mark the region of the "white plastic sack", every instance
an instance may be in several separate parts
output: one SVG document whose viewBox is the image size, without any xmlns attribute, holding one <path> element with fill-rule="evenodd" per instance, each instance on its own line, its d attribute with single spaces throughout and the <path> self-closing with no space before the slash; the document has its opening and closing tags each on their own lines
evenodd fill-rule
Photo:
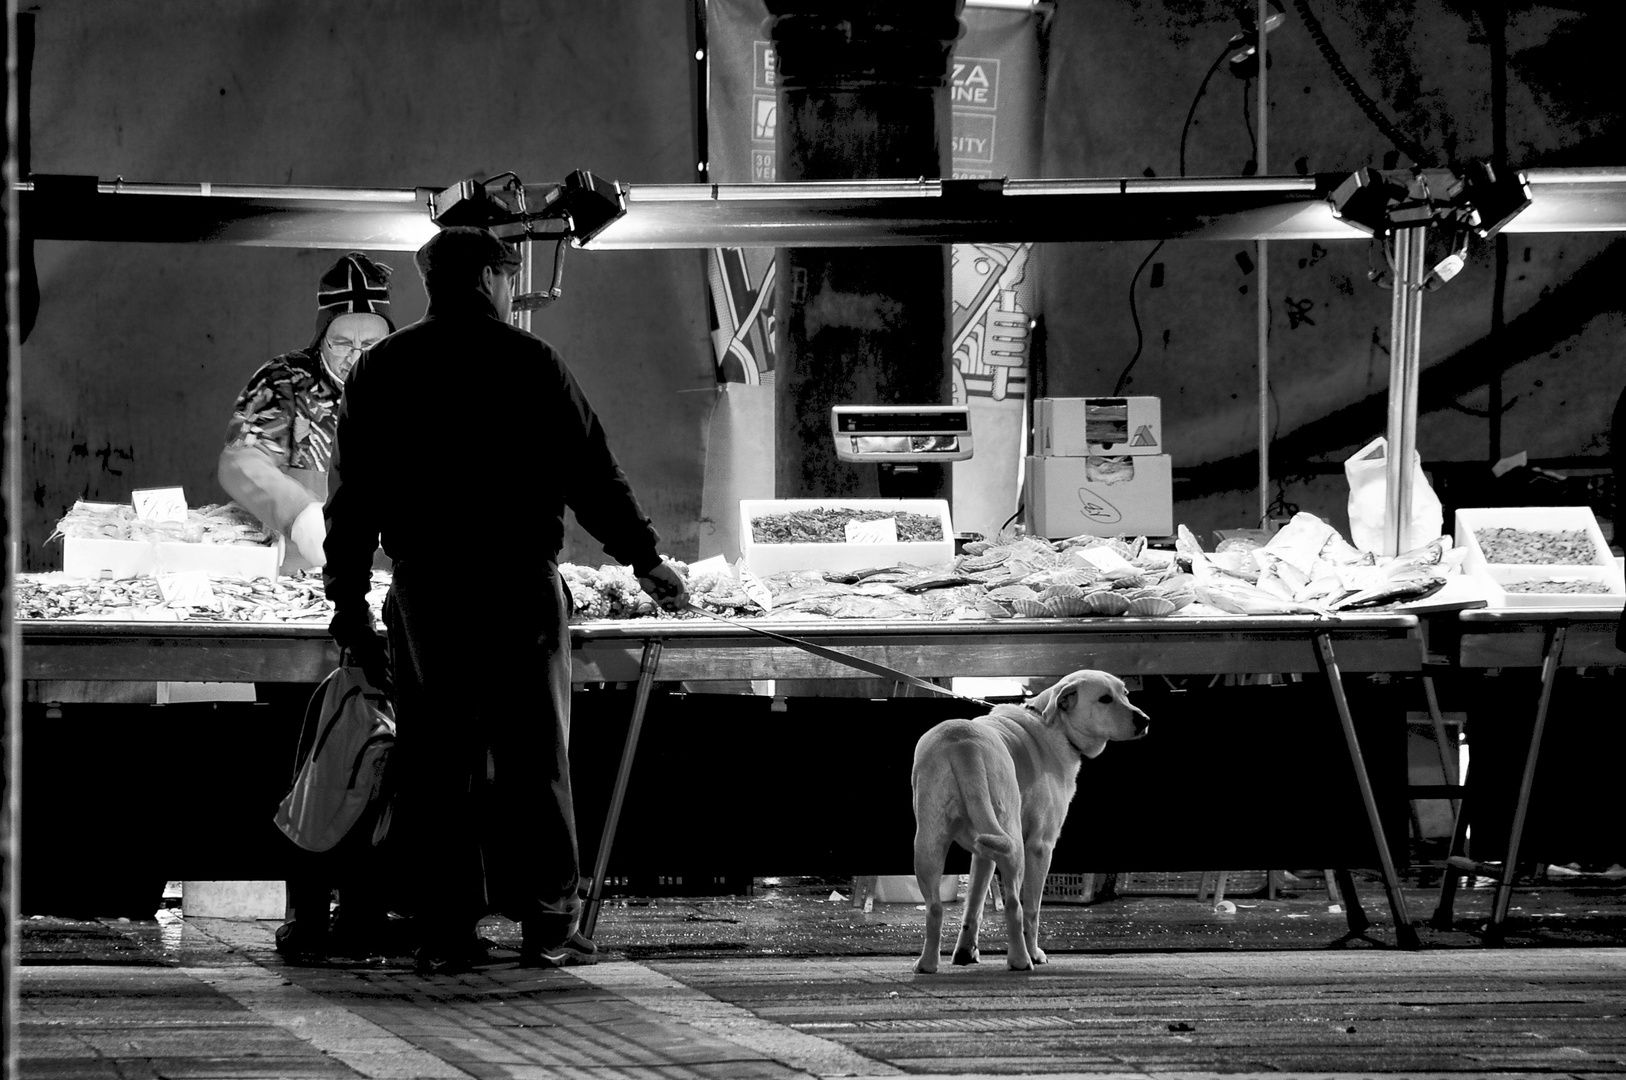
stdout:
<svg viewBox="0 0 1626 1080">
<path fill-rule="evenodd" d="M 1345 470 L 1350 490 L 1348 504 L 1351 538 L 1357 548 L 1380 555 L 1385 553 L 1384 522 L 1387 498 L 1386 469 L 1387 450 L 1386 437 L 1379 436 L 1345 461 Z M 1413 545 L 1441 536 L 1443 527 L 1443 512 L 1441 504 L 1421 468 L 1420 455 L 1414 450 L 1412 456 L 1412 474 L 1409 536 Z"/>
</svg>

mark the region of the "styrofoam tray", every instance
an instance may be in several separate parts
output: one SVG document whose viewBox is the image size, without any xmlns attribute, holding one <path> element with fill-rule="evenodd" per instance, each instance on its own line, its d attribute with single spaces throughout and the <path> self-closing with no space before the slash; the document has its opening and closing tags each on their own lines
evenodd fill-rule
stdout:
<svg viewBox="0 0 1626 1080">
<path fill-rule="evenodd" d="M 1459 508 L 1455 514 L 1455 543 L 1467 550 L 1462 569 L 1488 583 L 1491 606 L 1538 607 L 1622 608 L 1626 603 L 1626 580 L 1589 507 L 1517 507 Z M 1530 564 L 1490 563 L 1476 537 L 1475 530 L 1498 527 L 1545 531 L 1585 531 L 1592 543 L 1594 562 L 1589 564 Z M 1504 585 L 1532 580 L 1605 582 L 1611 590 L 1606 593 L 1507 592 Z"/>
<path fill-rule="evenodd" d="M 932 566 L 950 562 L 954 554 L 954 535 L 946 499 L 828 499 L 742 500 L 740 504 L 740 552 L 747 566 L 759 577 L 788 571 L 811 570 L 850 571 L 901 564 Z M 943 540 L 930 542 L 758 544 L 752 538 L 752 523 L 756 518 L 803 509 L 847 509 L 920 514 L 936 517 L 941 521 Z"/>
<path fill-rule="evenodd" d="M 63 553 L 63 573 L 74 578 L 114 578 L 151 577 L 163 572 L 202 571 L 213 577 L 232 577 L 276 579 L 281 561 L 280 545 L 216 544 L 65 537 Z"/>
</svg>

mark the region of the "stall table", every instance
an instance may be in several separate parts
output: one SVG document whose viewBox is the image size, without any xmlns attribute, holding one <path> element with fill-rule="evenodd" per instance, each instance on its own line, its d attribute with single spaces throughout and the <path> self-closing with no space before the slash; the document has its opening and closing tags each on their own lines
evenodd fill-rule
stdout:
<svg viewBox="0 0 1626 1080">
<path fill-rule="evenodd" d="M 1485 936 L 1499 941 L 1517 876 L 1517 859 L 1525 828 L 1531 792 L 1543 742 L 1551 694 L 1559 669 L 1626 665 L 1626 655 L 1615 646 L 1620 611 L 1605 608 L 1553 606 L 1462 610 L 1443 635 L 1430 631 L 1431 648 L 1443 647 L 1449 660 L 1460 669 L 1540 668 L 1540 681 L 1533 729 L 1520 780 L 1503 865 L 1493 868 L 1464 856 L 1469 822 L 1468 807 L 1474 794 L 1472 777 L 1465 784 L 1464 797 L 1456 815 L 1440 897 L 1430 925 L 1450 929 L 1459 872 L 1497 871 L 1498 879 Z"/>
<path fill-rule="evenodd" d="M 1417 620 L 1411 615 L 1357 614 L 1328 619 L 1311 616 L 1117 618 L 1076 621 L 1036 619 L 989 622 L 869 622 L 768 620 L 772 630 L 924 678 L 977 677 L 1057 677 L 1081 668 L 1099 668 L 1123 676 L 1326 672 L 1382 867 L 1399 945 L 1417 945 L 1339 674 L 1420 671 L 1422 652 Z M 834 660 L 761 637 L 734 625 L 701 619 L 590 623 L 572 628 L 576 678 L 637 683 L 634 711 L 595 868 L 584 926 L 591 935 L 619 812 L 624 798 L 650 689 L 657 678 L 682 681 L 852 678 L 853 670 Z M 1348 909 L 1351 931 L 1359 934 L 1368 923 L 1353 901 Z"/>
<path fill-rule="evenodd" d="M 1046 619 L 989 622 L 764 619 L 773 630 L 931 680 L 960 676 L 1053 678 L 1081 668 L 1100 668 L 1122 676 L 1325 673 L 1343 731 L 1385 882 L 1399 945 L 1417 946 L 1341 681 L 1341 673 L 1414 672 L 1422 668 L 1423 651 L 1418 621 L 1413 615 L 1374 613 L 1333 617 L 1290 616 Z M 24 680 L 58 680 L 319 682 L 338 663 L 338 653 L 324 626 L 308 624 L 20 621 Z M 735 624 L 709 619 L 643 618 L 572 625 L 573 678 L 577 683 L 636 682 L 634 709 L 591 882 L 583 926 L 592 935 L 615 833 L 651 689 L 657 680 L 677 682 L 852 678 L 854 670 L 834 660 L 759 636 Z M 1352 901 L 1348 913 L 1352 933 L 1366 929 L 1365 916 Z"/>
</svg>

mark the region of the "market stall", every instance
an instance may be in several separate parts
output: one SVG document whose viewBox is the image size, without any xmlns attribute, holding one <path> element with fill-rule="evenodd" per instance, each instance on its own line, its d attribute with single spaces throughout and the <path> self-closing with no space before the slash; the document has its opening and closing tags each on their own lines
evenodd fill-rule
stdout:
<svg viewBox="0 0 1626 1080">
<path fill-rule="evenodd" d="M 1332 199 L 1342 177 L 1126 179 L 876 182 L 782 185 L 627 186 L 619 213 L 580 246 L 601 249 L 817 243 L 823 245 L 930 244 L 982 240 L 1119 240 L 1146 237 L 1363 239 Z M 930 678 L 972 674 L 1050 676 L 1093 664 L 1124 674 L 1226 674 L 1326 672 L 1362 788 L 1366 779 L 1336 672 L 1415 672 L 1422 659 L 1415 617 L 1333 609 L 1355 592 L 1382 598 L 1388 583 L 1336 581 L 1337 599 L 1318 581 L 1256 565 L 1251 588 L 1267 572 L 1275 591 L 1263 600 L 1226 577 L 1221 564 L 1200 607 L 1157 616 L 1034 610 L 1033 604 L 1088 602 L 1085 594 L 992 598 L 1005 612 L 961 602 L 904 620 L 869 617 L 801 622 L 781 611 L 774 627 Z M 94 239 L 183 240 L 299 247 L 414 249 L 434 230 L 436 192 L 100 183 L 91 178 L 42 179 L 20 185 L 23 214 L 37 238 L 84 238 L 83 221 L 99 221 Z M 299 612 L 293 619 L 225 621 L 212 615 L 253 600 L 222 588 L 218 609 L 194 608 L 179 614 L 171 597 L 135 596 L 110 620 L 82 610 L 70 619 L 44 611 L 20 619 L 25 679 L 41 681 L 199 681 L 316 683 L 338 660 L 317 597 L 293 598 Z M 704 619 L 588 619 L 572 631 L 578 681 L 635 681 L 642 687 L 637 714 L 654 681 L 850 677 L 837 663 Z M 1626 228 L 1626 179 L 1619 170 L 1544 170 L 1527 174 L 1533 202 L 1503 227 L 1510 232 Z M 1411 933 L 1369 788 L 1363 794 L 1402 941 Z M 1415 428 L 1415 396 L 1399 386 L 1391 428 Z M 1145 585 L 1149 598 L 1113 588 L 1125 604 L 1170 598 L 1168 578 Z M 636 716 L 616 786 L 618 804 L 637 743 Z M 1415 342 L 1416 306 L 1395 313 L 1396 326 Z M 613 816 L 594 881 L 595 907 L 614 828 Z M 149 623 L 137 612 L 159 607 L 177 621 Z M 741 604 L 714 606 L 718 614 L 751 614 Z"/>
</svg>

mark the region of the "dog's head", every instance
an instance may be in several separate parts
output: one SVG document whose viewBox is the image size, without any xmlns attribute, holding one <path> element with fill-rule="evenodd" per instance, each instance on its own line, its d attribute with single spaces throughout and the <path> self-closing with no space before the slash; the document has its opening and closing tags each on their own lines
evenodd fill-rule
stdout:
<svg viewBox="0 0 1626 1080">
<path fill-rule="evenodd" d="M 1147 734 L 1150 718 L 1140 709 L 1129 702 L 1123 682 L 1116 676 L 1100 670 L 1084 669 L 1072 672 L 1026 704 L 1044 717 L 1046 724 L 1058 724 L 1070 743 L 1083 757 L 1094 758 L 1104 750 L 1107 742 L 1137 739 Z"/>
</svg>

